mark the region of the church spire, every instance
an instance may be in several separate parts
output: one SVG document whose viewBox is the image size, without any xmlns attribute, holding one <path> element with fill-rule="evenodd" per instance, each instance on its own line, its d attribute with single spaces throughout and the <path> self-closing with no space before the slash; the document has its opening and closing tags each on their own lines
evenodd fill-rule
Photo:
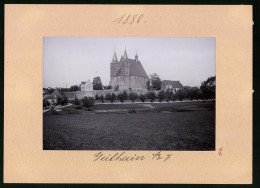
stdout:
<svg viewBox="0 0 260 188">
<path fill-rule="evenodd" d="M 135 61 L 138 61 L 138 57 L 137 52 L 136 50 Z"/>
<path fill-rule="evenodd" d="M 117 56 L 115 51 L 113 57 L 112 62 L 118 62 Z"/>
<path fill-rule="evenodd" d="M 127 59 L 127 56 L 126 47 L 124 53 L 123 58 L 126 59 Z"/>
</svg>

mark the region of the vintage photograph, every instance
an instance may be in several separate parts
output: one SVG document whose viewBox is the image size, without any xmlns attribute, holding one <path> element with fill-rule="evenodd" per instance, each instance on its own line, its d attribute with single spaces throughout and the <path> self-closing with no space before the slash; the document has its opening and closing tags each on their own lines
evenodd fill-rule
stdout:
<svg viewBox="0 0 260 188">
<path fill-rule="evenodd" d="M 44 37 L 43 42 L 43 150 L 146 150 L 197 151 L 215 151 L 216 89 L 216 39 L 212 37 L 127 37 Z"/>
</svg>

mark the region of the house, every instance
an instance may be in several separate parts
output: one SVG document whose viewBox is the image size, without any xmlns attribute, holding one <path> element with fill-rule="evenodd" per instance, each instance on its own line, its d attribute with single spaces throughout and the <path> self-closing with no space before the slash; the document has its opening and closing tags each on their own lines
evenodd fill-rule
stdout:
<svg viewBox="0 0 260 188">
<path fill-rule="evenodd" d="M 83 91 L 93 91 L 93 85 L 89 79 L 86 81 L 82 81 L 80 85 L 80 90 Z"/>
<path fill-rule="evenodd" d="M 45 95 L 43 98 L 45 99 L 52 105 L 58 102 L 57 101 L 57 100 L 59 97 L 63 100 L 67 99 L 67 97 L 65 95 L 60 89 L 56 88 L 50 95 Z"/>
<path fill-rule="evenodd" d="M 180 81 L 164 80 L 163 80 L 161 84 L 161 90 L 165 91 L 169 90 L 175 92 L 182 88 L 183 88 L 183 86 L 180 82 Z"/>
</svg>

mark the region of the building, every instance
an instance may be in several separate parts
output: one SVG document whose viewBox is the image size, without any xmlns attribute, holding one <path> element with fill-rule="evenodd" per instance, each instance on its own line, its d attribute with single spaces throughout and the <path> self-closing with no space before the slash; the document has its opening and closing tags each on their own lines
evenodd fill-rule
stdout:
<svg viewBox="0 0 260 188">
<path fill-rule="evenodd" d="M 110 84 L 113 88 L 114 90 L 118 90 L 120 91 L 125 90 L 142 91 L 146 91 L 147 89 L 146 82 L 147 84 L 148 78 L 148 77 L 141 63 L 138 59 L 138 55 L 136 53 L 135 58 L 136 59 L 132 59 L 128 58 L 126 50 L 125 51 L 123 56 L 121 56 L 120 61 L 118 61 L 116 53 L 114 53 L 112 61 L 110 65 Z"/>
<path fill-rule="evenodd" d="M 85 81 L 87 82 L 83 81 L 81 82 L 80 86 L 80 90 L 83 91 L 93 91 L 93 85 L 90 80 Z"/>
<path fill-rule="evenodd" d="M 60 98 L 63 100 L 67 99 L 67 97 L 65 95 L 60 89 L 56 88 L 50 95 L 45 95 L 44 98 L 46 100 L 52 105 L 56 103 L 57 103 L 57 99 Z"/>
<path fill-rule="evenodd" d="M 182 88 L 183 88 L 183 86 L 180 82 L 180 81 L 164 80 L 163 80 L 161 84 L 161 90 L 167 91 L 167 89 L 171 91 L 175 92 Z"/>
</svg>

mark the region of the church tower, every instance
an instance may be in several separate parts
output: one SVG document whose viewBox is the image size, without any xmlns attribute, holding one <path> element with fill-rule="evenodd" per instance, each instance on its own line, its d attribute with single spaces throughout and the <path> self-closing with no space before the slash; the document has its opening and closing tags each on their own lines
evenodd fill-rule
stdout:
<svg viewBox="0 0 260 188">
<path fill-rule="evenodd" d="M 120 65 L 122 76 L 129 76 L 129 65 L 127 53 L 125 48 L 124 54 L 121 60 L 120 61 Z"/>
<path fill-rule="evenodd" d="M 110 77 L 115 77 L 119 69 L 119 64 L 116 53 L 115 51 L 110 65 Z"/>
</svg>

